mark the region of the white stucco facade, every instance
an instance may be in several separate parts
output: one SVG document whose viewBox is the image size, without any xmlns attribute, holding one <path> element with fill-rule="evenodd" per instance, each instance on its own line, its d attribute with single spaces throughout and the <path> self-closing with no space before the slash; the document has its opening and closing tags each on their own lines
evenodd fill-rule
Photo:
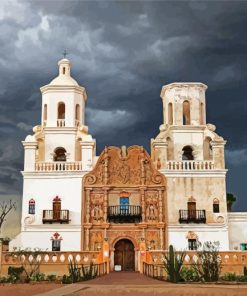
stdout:
<svg viewBox="0 0 247 296">
<path fill-rule="evenodd" d="M 206 124 L 206 105 L 205 94 L 207 86 L 201 83 L 173 83 L 163 87 L 161 92 L 164 120 L 157 137 L 151 140 L 151 158 L 155 166 L 166 177 L 165 216 L 167 227 L 166 235 L 167 245 L 172 244 L 178 249 L 188 249 L 188 240 L 195 240 L 201 243 L 208 241 L 219 241 L 221 250 L 236 250 L 241 248 L 241 244 L 247 242 L 247 213 L 228 213 L 226 197 L 226 174 L 224 148 L 226 141 L 215 132 L 216 128 L 213 124 Z M 54 240 L 60 240 L 60 251 L 81 251 L 82 242 L 83 184 L 83 176 L 92 170 L 97 161 L 96 150 L 96 142 L 88 132 L 88 128 L 85 124 L 85 104 L 87 100 L 86 88 L 80 86 L 70 75 L 71 65 L 69 60 L 63 58 L 59 63 L 59 75 L 47 85 L 41 87 L 42 101 L 41 124 L 33 128 L 34 135 L 28 135 L 23 143 L 24 151 L 23 190 L 21 227 L 21 233 L 10 242 L 10 247 L 38 247 L 43 249 L 52 250 Z"/>
</svg>

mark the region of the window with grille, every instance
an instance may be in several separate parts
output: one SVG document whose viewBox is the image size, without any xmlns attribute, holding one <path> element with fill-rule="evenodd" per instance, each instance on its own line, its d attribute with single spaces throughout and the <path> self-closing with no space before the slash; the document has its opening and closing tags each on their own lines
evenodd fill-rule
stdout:
<svg viewBox="0 0 247 296">
<path fill-rule="evenodd" d="M 29 202 L 29 208 L 28 213 L 31 214 L 35 214 L 35 203 L 34 199 L 31 199 Z"/>
<path fill-rule="evenodd" d="M 191 250 L 197 250 L 197 240 L 195 239 L 188 239 L 188 249 Z"/>
<path fill-rule="evenodd" d="M 52 251 L 60 251 L 61 247 L 61 240 L 52 240 Z"/>
</svg>

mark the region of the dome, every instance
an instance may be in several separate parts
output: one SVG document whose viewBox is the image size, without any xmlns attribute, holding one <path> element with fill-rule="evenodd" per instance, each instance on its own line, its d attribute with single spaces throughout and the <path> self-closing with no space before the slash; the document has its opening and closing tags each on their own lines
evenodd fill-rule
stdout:
<svg viewBox="0 0 247 296">
<path fill-rule="evenodd" d="M 78 83 L 70 76 L 70 72 L 71 64 L 69 60 L 65 58 L 63 58 L 58 62 L 59 70 L 59 75 L 51 81 L 49 85 L 58 86 L 78 86 Z"/>
<path fill-rule="evenodd" d="M 52 80 L 49 85 L 59 85 L 59 86 L 63 85 L 74 86 L 78 86 L 78 84 L 71 76 L 59 75 L 59 76 Z"/>
</svg>

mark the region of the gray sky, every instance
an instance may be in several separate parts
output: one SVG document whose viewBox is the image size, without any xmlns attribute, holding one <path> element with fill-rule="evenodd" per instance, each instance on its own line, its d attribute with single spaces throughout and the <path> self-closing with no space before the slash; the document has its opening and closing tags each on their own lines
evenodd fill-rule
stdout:
<svg viewBox="0 0 247 296">
<path fill-rule="evenodd" d="M 227 191 L 235 193 L 239 197 L 234 210 L 247 211 L 247 194 L 245 173 L 247 165 L 247 137 L 246 126 L 247 108 L 246 97 L 247 75 L 247 1 L 199 1 L 195 2 L 177 1 L 100 1 L 19 1 L 1 0 L 0 9 L 0 150 L 0 198 L 17 200 L 19 209 L 4 226 L 4 233 L 12 236 L 18 231 L 20 216 L 22 186 L 23 150 L 21 142 L 32 131 L 32 127 L 40 123 L 41 103 L 40 86 L 47 84 L 57 75 L 57 62 L 62 56 L 62 52 L 66 48 L 73 65 L 72 76 L 87 89 L 88 97 L 86 116 L 91 134 L 97 139 L 97 149 L 99 154 L 105 145 L 143 145 L 149 150 L 150 138 L 155 137 L 162 122 L 162 105 L 159 96 L 162 85 L 176 81 L 199 81 L 208 85 L 207 98 L 207 122 L 216 124 L 217 132 L 227 140 L 226 153 L 226 160 L 229 171 L 227 181 Z"/>
</svg>

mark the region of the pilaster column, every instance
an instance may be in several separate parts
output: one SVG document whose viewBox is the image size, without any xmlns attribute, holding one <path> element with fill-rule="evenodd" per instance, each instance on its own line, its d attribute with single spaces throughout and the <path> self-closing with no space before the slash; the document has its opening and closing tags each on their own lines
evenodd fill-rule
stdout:
<svg viewBox="0 0 247 296">
<path fill-rule="evenodd" d="M 90 191 L 92 190 L 91 188 L 87 188 L 86 191 L 86 222 L 87 224 L 90 223 Z"/>
<path fill-rule="evenodd" d="M 145 193 L 146 187 L 140 187 L 141 199 L 142 215 L 142 223 L 145 223 L 146 218 L 145 211 L 146 210 L 145 203 Z"/>
<path fill-rule="evenodd" d="M 30 142 L 22 141 L 22 145 L 23 143 L 25 153 L 24 158 L 24 171 L 35 171 L 36 152 L 37 146 L 37 141 L 34 141 Z M 30 137 L 35 138 L 32 136 L 27 136 Z"/>
<path fill-rule="evenodd" d="M 161 189 L 158 190 L 159 201 L 158 206 L 159 204 L 159 222 L 163 222 L 163 207 L 162 196 L 163 190 Z"/>
<path fill-rule="evenodd" d="M 108 192 L 110 188 L 109 187 L 105 187 L 103 188 L 104 192 L 104 199 L 103 203 L 104 219 L 104 223 L 107 223 L 107 219 L 108 205 Z"/>
<path fill-rule="evenodd" d="M 225 169 L 225 162 L 224 147 L 226 143 L 227 142 L 223 140 L 223 138 L 220 138 L 222 139 L 212 141 L 211 142 L 213 154 L 214 169 Z"/>
<path fill-rule="evenodd" d="M 83 141 L 80 142 L 81 150 L 81 154 L 82 170 L 84 171 L 88 171 L 92 170 L 94 153 L 95 145 L 95 140 L 91 140 L 86 142 L 85 141 L 81 142 Z"/>
<path fill-rule="evenodd" d="M 167 142 L 159 141 L 153 141 L 154 156 L 153 159 L 157 165 L 158 158 L 159 159 L 159 163 L 160 169 L 164 169 L 166 168 L 167 156 L 168 143 Z"/>
</svg>

